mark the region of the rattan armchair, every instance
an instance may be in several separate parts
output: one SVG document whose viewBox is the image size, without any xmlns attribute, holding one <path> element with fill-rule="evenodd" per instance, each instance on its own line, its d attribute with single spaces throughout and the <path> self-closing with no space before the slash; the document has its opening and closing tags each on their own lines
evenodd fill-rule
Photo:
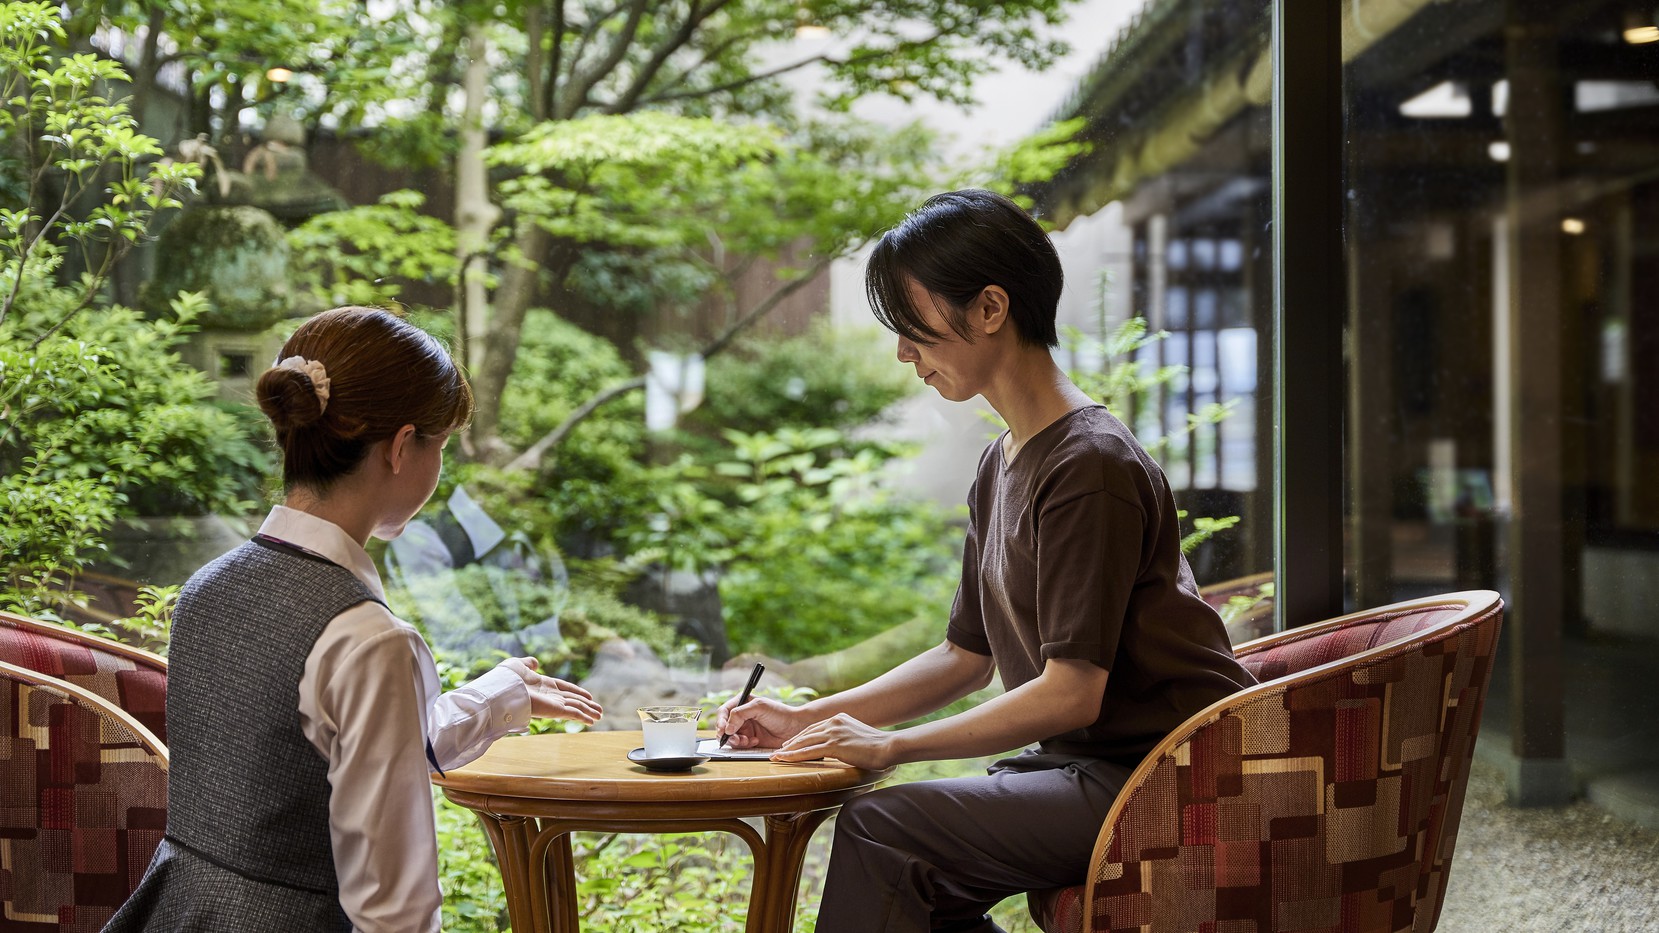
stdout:
<svg viewBox="0 0 1659 933">
<path fill-rule="evenodd" d="M 1136 769 L 1107 816 L 1083 886 L 1032 893 L 1029 899 L 1032 915 L 1046 933 L 1237 933 L 1278 930 L 1338 930 L 1347 933 L 1432 932 L 1438 920 L 1502 617 L 1502 601 L 1495 592 L 1474 591 L 1398 603 L 1259 639 L 1235 650 L 1260 683 L 1204 710 L 1167 737 Z"/>
</svg>

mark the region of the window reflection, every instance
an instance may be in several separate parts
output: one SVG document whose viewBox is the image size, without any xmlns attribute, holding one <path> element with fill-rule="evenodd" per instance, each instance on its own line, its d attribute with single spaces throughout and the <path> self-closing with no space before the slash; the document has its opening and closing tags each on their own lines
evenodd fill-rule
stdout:
<svg viewBox="0 0 1659 933">
<path fill-rule="evenodd" d="M 1266 2 L 1170 4 L 1150 10 L 1103 58 L 1063 117 L 1084 115 L 1094 150 L 1036 194 L 1040 207 L 1061 223 L 1118 199 L 1131 234 L 1129 285 L 1133 313 L 1169 336 L 1136 354 L 1144 374 L 1165 366 L 1185 368 L 1135 408 L 1130 421 L 1140 438 L 1172 437 L 1159 456 L 1182 507 L 1194 515 L 1242 517 L 1242 523 L 1190 555 L 1200 583 L 1211 583 L 1271 569 L 1271 510 L 1260 478 L 1269 475 L 1270 397 L 1256 391 L 1270 351 L 1265 338 L 1272 305 L 1268 219 L 1271 215 Z M 1232 404 L 1226 416 L 1203 416 L 1208 405 Z"/>
<path fill-rule="evenodd" d="M 1512 672 L 1520 708 L 1505 713 L 1509 687 L 1494 687 L 1494 736 L 1544 775 L 1579 743 L 1620 750 L 1620 760 L 1574 761 L 1582 773 L 1659 773 L 1652 754 L 1596 730 L 1643 706 L 1639 684 L 1651 678 L 1659 632 L 1647 607 L 1659 600 L 1659 377 L 1659 258 L 1650 232 L 1659 228 L 1659 43 L 1653 4 L 1600 1 L 1564 7 L 1496 1 L 1414 5 L 1359 0 L 1343 4 L 1345 223 L 1347 297 L 1327 309 L 1345 320 L 1346 409 L 1343 445 L 1346 593 L 1354 608 L 1455 589 L 1494 587 L 1510 602 L 1509 652 L 1530 646 Z M 1194 558 L 1199 575 L 1268 568 L 1271 521 L 1260 486 L 1270 474 L 1269 95 L 1260 3 L 1167 4 L 1190 15 L 1147 19 L 1111 53 L 1066 114 L 1087 117 L 1095 149 L 1035 196 L 1057 223 L 1117 201 L 1132 232 L 1130 293 L 1135 311 L 1171 336 L 1138 352 L 1143 371 L 1176 364 L 1190 369 L 1133 414 L 1141 435 L 1164 433 L 1213 400 L 1239 399 L 1236 414 L 1166 450 L 1163 461 L 1184 507 L 1199 511 L 1217 504 L 1246 518 L 1233 542 Z M 1155 60 L 1147 49 L 1187 51 Z"/>
</svg>

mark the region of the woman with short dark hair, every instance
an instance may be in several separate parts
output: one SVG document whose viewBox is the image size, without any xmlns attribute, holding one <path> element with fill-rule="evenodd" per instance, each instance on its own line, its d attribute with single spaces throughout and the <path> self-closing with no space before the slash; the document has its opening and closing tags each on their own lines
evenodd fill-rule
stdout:
<svg viewBox="0 0 1659 933">
<path fill-rule="evenodd" d="M 995 763 L 984 777 L 919 782 L 886 788 L 852 800 L 840 812 L 818 926 L 821 933 L 997 929 L 986 912 L 1001 899 L 1020 892 L 1081 883 L 1106 812 L 1134 766 L 1159 740 L 1194 713 L 1254 681 L 1234 659 L 1219 616 L 1203 602 L 1182 553 L 1175 504 L 1162 471 L 1120 421 L 1076 387 L 1051 357 L 1062 274 L 1053 245 L 1037 223 L 1007 197 L 969 189 L 932 197 L 879 240 L 867 266 L 867 290 L 877 319 L 898 335 L 897 358 L 948 400 L 984 397 L 1009 426 L 983 453 L 972 489 L 960 587 L 941 644 L 867 684 L 793 708 L 764 698 L 721 707 L 720 727 L 737 747 L 782 747 L 772 758 L 791 762 L 830 756 L 864 768 L 1026 750 Z M 966 712 L 904 730 L 883 728 L 919 719 L 987 685 L 997 673 L 1006 692 Z"/>
<path fill-rule="evenodd" d="M 387 610 L 379 576 L 364 547 L 370 537 L 396 538 L 437 487 L 445 443 L 472 415 L 471 389 L 443 346 L 418 328 L 384 310 L 348 306 L 319 314 L 301 325 L 257 384 L 258 403 L 273 424 L 282 455 L 286 503 L 273 509 L 256 537 L 195 573 L 181 590 L 171 630 L 167 704 L 170 764 L 166 835 L 136 891 L 105 931 L 438 931 L 441 905 L 429 772 L 466 764 L 504 734 L 523 730 L 532 716 L 593 722 L 602 712 L 586 690 L 537 673 L 534 658 L 510 659 L 464 687 L 440 695 L 434 661 L 419 633 Z"/>
</svg>

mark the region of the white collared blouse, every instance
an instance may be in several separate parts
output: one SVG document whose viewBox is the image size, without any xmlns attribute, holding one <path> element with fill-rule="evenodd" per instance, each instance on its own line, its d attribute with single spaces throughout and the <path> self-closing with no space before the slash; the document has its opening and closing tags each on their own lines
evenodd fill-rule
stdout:
<svg viewBox="0 0 1659 933">
<path fill-rule="evenodd" d="M 512 658 L 462 687 L 442 694 L 431 650 L 417 631 L 379 603 L 365 602 L 342 612 L 327 625 L 308 655 L 299 687 L 298 708 L 303 733 L 328 763 L 332 844 L 342 906 L 358 932 L 439 931 L 441 899 L 437 876 L 437 848 L 426 745 L 429 740 L 439 765 L 446 770 L 476 759 L 496 738 L 527 728 L 534 672 Z M 311 552 L 351 571 L 377 598 L 385 598 L 378 572 L 366 551 L 337 525 L 304 512 L 277 505 L 259 532 Z"/>
</svg>

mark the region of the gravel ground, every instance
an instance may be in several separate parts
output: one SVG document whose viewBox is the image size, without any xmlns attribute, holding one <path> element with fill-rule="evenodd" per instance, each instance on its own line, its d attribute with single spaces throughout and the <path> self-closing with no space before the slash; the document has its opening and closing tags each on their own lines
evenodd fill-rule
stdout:
<svg viewBox="0 0 1659 933">
<path fill-rule="evenodd" d="M 1500 772 L 1477 760 L 1473 768 L 1457 842 L 1446 902 L 1438 929 L 1439 933 L 1528 933 L 1532 931 L 1582 931 L 1598 933 L 1654 933 L 1659 930 L 1659 833 L 1620 820 L 1583 801 L 1561 808 L 1513 808 L 1506 805 Z"/>
</svg>

